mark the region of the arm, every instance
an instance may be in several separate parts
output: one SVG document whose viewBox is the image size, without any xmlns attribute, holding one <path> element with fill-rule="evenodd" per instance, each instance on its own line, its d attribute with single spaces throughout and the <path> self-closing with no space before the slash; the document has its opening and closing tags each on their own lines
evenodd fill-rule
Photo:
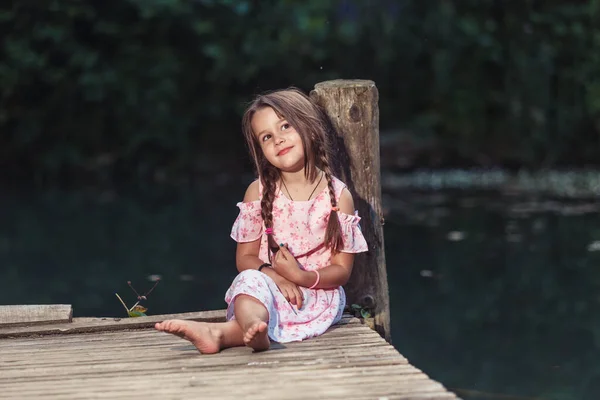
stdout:
<svg viewBox="0 0 600 400">
<path fill-rule="evenodd" d="M 331 256 L 331 264 L 326 267 L 319 269 L 320 280 L 316 288 L 328 289 L 337 287 L 346 284 L 350 277 L 353 268 L 354 254 L 349 253 L 340 252 Z M 317 276 L 314 271 L 305 271 L 299 268 L 292 270 L 294 275 L 287 278 L 299 286 L 310 287 L 315 283 Z M 345 188 L 340 197 L 339 205 L 340 211 L 349 214 L 353 214 L 354 210 L 354 205 L 352 197 L 348 190 Z M 293 257 L 284 246 L 281 251 L 277 252 L 275 259 L 280 260 L 283 254 L 288 258 Z"/>
<path fill-rule="evenodd" d="M 330 289 L 345 285 L 349 280 L 352 270 L 354 258 L 354 254 L 341 252 L 332 257 L 330 266 L 319 269 L 319 273 L 320 277 L 319 282 L 315 288 L 318 289 Z M 317 274 L 313 271 L 307 271 L 301 270 L 298 278 L 295 282 L 298 286 L 310 287 L 316 282 Z"/>
<path fill-rule="evenodd" d="M 260 238 L 251 242 L 237 243 L 236 254 L 236 266 L 239 272 L 248 269 L 256 269 L 263 263 L 258 257 L 260 245 Z M 259 198 L 258 185 L 258 181 L 254 181 L 248 187 L 244 196 L 243 202 L 246 203 L 258 200 Z"/>
<path fill-rule="evenodd" d="M 237 243 L 236 254 L 236 266 L 238 271 L 241 272 L 247 269 L 258 269 L 264 262 L 259 258 L 260 244 L 260 238 L 254 241 L 242 243 Z M 250 202 L 259 200 L 259 196 L 258 181 L 254 181 L 248 187 L 244 196 L 243 202 Z M 276 281 L 281 276 L 271 268 L 263 268 L 261 271 Z"/>
</svg>

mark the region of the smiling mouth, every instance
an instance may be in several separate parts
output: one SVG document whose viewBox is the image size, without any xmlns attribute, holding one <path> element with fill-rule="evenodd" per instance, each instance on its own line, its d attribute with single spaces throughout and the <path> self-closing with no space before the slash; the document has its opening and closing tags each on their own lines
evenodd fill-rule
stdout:
<svg viewBox="0 0 600 400">
<path fill-rule="evenodd" d="M 280 156 L 287 154 L 292 148 L 292 146 L 285 148 L 278 152 L 277 155 Z"/>
</svg>

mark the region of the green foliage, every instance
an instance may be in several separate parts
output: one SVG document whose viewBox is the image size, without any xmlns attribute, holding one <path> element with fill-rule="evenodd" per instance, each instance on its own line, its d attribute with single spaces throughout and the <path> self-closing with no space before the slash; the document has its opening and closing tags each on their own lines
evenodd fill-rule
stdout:
<svg viewBox="0 0 600 400">
<path fill-rule="evenodd" d="M 574 149 L 587 162 L 597 157 L 599 149 L 598 125 L 600 114 L 594 104 L 600 99 L 589 84 L 596 80 L 600 64 L 592 49 L 598 49 L 599 41 L 594 42 L 593 35 L 600 33 L 597 25 L 592 24 L 592 7 L 584 2 L 577 4 L 553 1 L 547 2 L 532 2 L 462 1 L 458 2 L 445 2 L 436 10 L 422 10 L 414 21 L 424 25 L 420 30 L 424 41 L 421 57 L 425 58 L 425 67 L 430 69 L 425 77 L 431 81 L 423 99 L 426 104 L 428 127 L 438 132 L 445 144 L 454 144 L 459 152 L 470 157 L 483 153 L 495 160 L 530 165 L 551 165 L 579 160 L 569 152 Z"/>
<path fill-rule="evenodd" d="M 144 312 L 139 312 L 141 311 L 132 310 L 134 311 L 128 311 L 128 316 L 132 318 L 147 316 Z"/>
<path fill-rule="evenodd" d="M 599 2 L 529 1 L 507 3 L 493 0 L 444 1 L 433 4 L 414 0 L 323 0 L 297 1 L 202 0 L 146 0 L 17 3 L 0 11 L 0 29 L 4 38 L 0 62 L 0 131 L 0 159 L 6 172 L 43 182 L 72 175 L 110 181 L 120 178 L 141 178 L 197 172 L 211 162 L 202 162 L 197 155 L 210 146 L 211 152 L 232 154 L 231 142 L 239 150 L 239 114 L 253 93 L 294 84 L 308 90 L 318 81 L 337 78 L 365 78 L 375 80 L 379 87 L 383 127 L 410 129 L 418 135 L 435 135 L 446 149 L 474 161 L 482 154 L 496 162 L 544 166 L 597 160 L 600 152 L 600 23 Z"/>
<path fill-rule="evenodd" d="M 369 309 L 357 304 L 352 304 L 350 308 L 353 313 L 356 317 L 361 317 L 365 319 L 373 317 L 372 316 L 371 312 Z"/>
</svg>

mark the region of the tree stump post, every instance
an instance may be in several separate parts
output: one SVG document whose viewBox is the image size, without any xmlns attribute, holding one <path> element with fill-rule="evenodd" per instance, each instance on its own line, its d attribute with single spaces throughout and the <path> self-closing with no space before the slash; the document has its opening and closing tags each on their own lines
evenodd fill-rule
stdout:
<svg viewBox="0 0 600 400">
<path fill-rule="evenodd" d="M 321 106 L 329 118 L 333 131 L 334 149 L 335 153 L 334 168 L 335 174 L 348 185 L 361 219 L 360 225 L 369 247 L 369 252 L 356 255 L 352 276 L 345 287 L 349 305 L 354 303 L 373 310 L 375 330 L 390 343 L 391 341 L 390 330 L 389 297 L 384 248 L 380 161 L 378 91 L 373 80 L 334 80 L 317 83 L 310 94 L 311 99 Z"/>
</svg>

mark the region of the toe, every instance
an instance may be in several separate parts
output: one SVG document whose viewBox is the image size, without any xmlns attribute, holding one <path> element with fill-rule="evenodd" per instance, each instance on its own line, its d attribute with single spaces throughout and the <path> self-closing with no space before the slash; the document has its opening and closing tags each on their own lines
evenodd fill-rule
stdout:
<svg viewBox="0 0 600 400">
<path fill-rule="evenodd" d="M 165 331 L 172 333 L 178 333 L 182 331 L 183 326 L 175 321 L 167 321 L 165 325 Z"/>
<path fill-rule="evenodd" d="M 246 329 L 245 334 L 246 337 L 251 337 L 255 334 L 254 326 L 252 325 Z"/>
<path fill-rule="evenodd" d="M 247 334 L 245 334 L 243 338 L 244 343 L 247 344 L 251 342 L 252 338 L 252 337 Z"/>
</svg>

